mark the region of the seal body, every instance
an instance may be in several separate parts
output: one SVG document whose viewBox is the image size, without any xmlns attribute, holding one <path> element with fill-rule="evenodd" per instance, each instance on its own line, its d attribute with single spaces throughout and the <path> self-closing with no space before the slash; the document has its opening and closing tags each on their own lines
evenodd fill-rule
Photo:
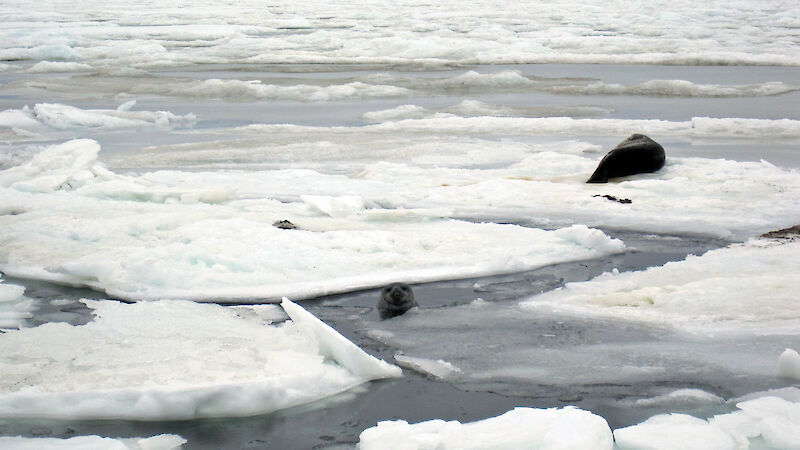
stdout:
<svg viewBox="0 0 800 450">
<path fill-rule="evenodd" d="M 605 183 L 610 178 L 621 177 L 641 173 L 655 172 L 663 167 L 665 162 L 665 153 L 662 146 L 645 135 L 634 134 L 620 143 L 603 158 L 587 183 Z"/>
<path fill-rule="evenodd" d="M 412 308 L 418 306 L 411 288 L 407 284 L 401 283 L 394 283 L 385 287 L 382 291 L 378 306 L 379 315 L 382 320 L 398 316 L 403 314 Z"/>
</svg>

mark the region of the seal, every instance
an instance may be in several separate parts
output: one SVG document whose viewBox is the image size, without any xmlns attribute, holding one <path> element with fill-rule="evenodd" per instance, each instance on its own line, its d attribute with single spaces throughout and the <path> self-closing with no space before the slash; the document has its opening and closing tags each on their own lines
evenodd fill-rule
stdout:
<svg viewBox="0 0 800 450">
<path fill-rule="evenodd" d="M 665 153 L 662 146 L 647 136 L 640 134 L 634 134 L 620 143 L 603 157 L 595 171 L 586 183 L 605 183 L 611 178 L 627 176 L 642 173 L 650 173 L 661 169 L 665 162 Z"/>
<path fill-rule="evenodd" d="M 418 306 L 411 288 L 406 283 L 393 283 L 383 288 L 378 305 L 379 316 L 383 320 L 398 316 L 403 314 L 412 308 Z"/>
</svg>

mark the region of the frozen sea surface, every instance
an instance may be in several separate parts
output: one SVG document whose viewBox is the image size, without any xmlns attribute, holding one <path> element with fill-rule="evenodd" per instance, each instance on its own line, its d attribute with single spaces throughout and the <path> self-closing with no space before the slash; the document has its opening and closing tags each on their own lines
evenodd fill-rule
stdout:
<svg viewBox="0 0 800 450">
<path fill-rule="evenodd" d="M 121 448 L 152 445 L 132 439 L 152 436 L 188 448 L 353 448 L 363 432 L 385 442 L 387 429 L 416 436 L 417 443 L 458 443 L 477 429 L 495 444 L 512 443 L 518 418 L 546 430 L 542 444 L 560 448 L 562 426 L 608 424 L 597 434 L 576 434 L 601 444 L 613 432 L 619 448 L 717 443 L 722 448 L 796 448 L 798 356 L 797 241 L 756 239 L 763 233 L 800 224 L 800 52 L 797 2 L 555 2 L 514 6 L 480 1 L 443 5 L 413 1 L 233 3 L 193 2 L 93 2 L 4 2 L 0 7 L 0 333 L 4 369 L 0 443 L 65 446 L 99 442 Z M 667 164 L 656 172 L 592 186 L 583 183 L 606 152 L 632 133 L 646 133 L 666 148 Z M 380 286 L 393 280 L 413 283 L 420 309 L 381 323 L 374 308 Z M 226 306 L 213 303 L 276 303 L 285 294 L 301 300 L 307 314 L 272 306 Z M 371 357 L 403 366 L 403 377 L 363 383 L 395 372 Z M 271 401 L 236 401 L 258 391 Z M 314 367 L 318 377 L 291 373 L 300 367 Z M 296 224 L 294 231 L 271 226 L 281 219 Z M 82 403 L 67 398 L 74 389 Z"/>
</svg>

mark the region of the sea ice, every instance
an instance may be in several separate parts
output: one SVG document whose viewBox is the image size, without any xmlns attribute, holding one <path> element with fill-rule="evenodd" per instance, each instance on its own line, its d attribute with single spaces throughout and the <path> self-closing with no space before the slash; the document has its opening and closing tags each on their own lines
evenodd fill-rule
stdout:
<svg viewBox="0 0 800 450">
<path fill-rule="evenodd" d="M 148 438 L 124 438 L 116 439 L 97 436 L 81 436 L 65 439 L 49 438 L 0 437 L 0 450 L 174 450 L 179 449 L 188 441 L 176 435 L 159 435 Z"/>
<path fill-rule="evenodd" d="M 748 242 L 710 251 L 701 256 L 690 255 L 684 260 L 641 271 L 622 273 L 607 273 L 587 282 L 567 284 L 564 288 L 533 297 L 523 303 L 522 308 L 534 310 L 542 308 L 616 317 L 621 319 L 645 321 L 703 334 L 713 334 L 718 332 L 745 333 L 756 331 L 760 334 L 796 333 L 800 328 L 800 305 L 797 288 L 800 284 L 800 240 L 783 243 L 765 240 L 753 240 Z"/>
<path fill-rule="evenodd" d="M 127 129 L 147 127 L 172 128 L 193 126 L 197 118 L 192 114 L 180 116 L 167 111 L 130 111 L 131 103 L 127 102 L 128 107 L 120 109 L 81 109 L 70 105 L 42 103 L 35 104 L 33 108 L 26 106 L 18 110 L 7 110 L 0 112 L 0 127 L 13 127 L 33 131 L 44 131 L 48 128 L 53 130 L 100 129 L 106 130 Z"/>
<path fill-rule="evenodd" d="M 94 312 L 96 320 L 80 327 L 56 322 L 0 334 L 0 370 L 4 375 L 0 383 L 0 417 L 38 417 L 68 419 L 106 419 L 171 420 L 255 415 L 314 401 L 333 395 L 373 379 L 400 376 L 400 369 L 370 356 L 297 305 L 285 299 L 282 306 L 292 320 L 276 326 L 264 321 L 259 314 L 245 314 L 243 309 L 181 301 L 160 301 L 132 304 L 83 300 Z"/>
<path fill-rule="evenodd" d="M 800 389 L 791 388 L 783 394 L 791 400 L 774 396 L 772 391 L 750 394 L 749 399 L 735 403 L 738 410 L 724 414 L 720 414 L 706 420 L 683 414 L 665 414 L 654 416 L 642 423 L 628 427 L 614 430 L 614 437 L 619 450 L 631 450 L 736 449 L 761 448 L 775 450 L 787 450 L 800 448 Z M 752 447 L 752 440 L 761 438 L 761 442 Z"/>
<path fill-rule="evenodd" d="M 24 295 L 25 288 L 17 285 L 3 283 L 2 277 L 0 279 L 0 332 L 6 328 L 17 328 L 23 325 L 27 319 L 33 316 L 31 312 L 34 306 L 33 300 L 26 298 Z"/>
<path fill-rule="evenodd" d="M 655 416 L 640 424 L 629 427 L 614 430 L 614 437 L 617 447 L 621 450 L 733 450 L 736 448 L 734 439 L 726 432 L 715 427 L 705 420 L 683 414 L 669 414 Z"/>
<path fill-rule="evenodd" d="M 465 424 L 456 421 L 432 420 L 411 425 L 404 420 L 379 422 L 376 426 L 361 432 L 359 446 L 360 450 L 384 449 L 409 450 L 438 449 L 519 449 L 523 448 L 555 450 L 611 450 L 613 446 L 612 434 L 604 418 L 574 407 L 557 409 L 516 408 L 499 416 Z"/>
<path fill-rule="evenodd" d="M 50 147 L 38 154 L 28 163 L 0 172 L 0 199 L 26 213 L 0 216 L 0 267 L 6 273 L 96 288 L 117 296 L 134 300 L 168 298 L 228 301 L 285 296 L 308 297 L 386 284 L 392 281 L 415 282 L 519 271 L 554 263 L 595 257 L 624 251 L 624 244 L 595 229 L 577 225 L 551 231 L 508 224 L 476 223 L 447 218 L 446 210 L 415 210 L 413 215 L 403 208 L 383 208 L 380 203 L 399 193 L 392 184 L 306 170 L 228 173 L 163 171 L 138 176 L 113 174 L 95 161 L 99 147 L 95 141 L 77 140 Z M 290 219 L 302 229 L 286 231 L 271 226 L 278 219 Z"/>
<path fill-rule="evenodd" d="M 401 2 L 375 1 L 365 8 L 360 4 L 331 4 L 316 0 L 302 3 L 281 0 L 264 9 L 254 0 L 225 4 L 204 0 L 195 0 L 179 6 L 173 1 L 144 1 L 132 12 L 124 1 L 87 1 L 81 9 L 70 8 L 70 2 L 56 2 L 47 10 L 30 12 L 28 2 L 17 0 L 4 2 L 0 14 L 7 18 L 0 36 L 0 61 L 62 61 L 91 65 L 94 69 L 171 67 L 207 63 L 278 63 L 404 64 L 408 65 L 550 63 L 798 65 L 794 31 L 799 11 L 793 3 L 782 3 L 771 9 L 748 1 L 734 0 L 721 7 L 716 3 L 677 3 L 664 0 L 641 3 L 561 0 L 544 4 L 532 3 L 504 9 L 487 0 L 470 0 L 459 4 L 458 12 L 446 13 L 437 5 L 415 0 Z"/>
</svg>

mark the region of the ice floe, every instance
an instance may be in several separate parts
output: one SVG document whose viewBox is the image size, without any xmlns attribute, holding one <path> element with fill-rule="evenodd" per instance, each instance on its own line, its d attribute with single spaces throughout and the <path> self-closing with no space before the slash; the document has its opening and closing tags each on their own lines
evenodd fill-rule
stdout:
<svg viewBox="0 0 800 450">
<path fill-rule="evenodd" d="M 487 0 L 471 0 L 460 4 L 457 13 L 444 13 L 438 6 L 419 1 L 371 3 L 369 8 L 354 4 L 332 6 L 325 2 L 311 1 L 299 6 L 294 2 L 282 1 L 265 10 L 252 1 L 222 5 L 205 0 L 193 0 L 188 7 L 179 7 L 171 2 L 147 1 L 131 12 L 124 3 L 92 1 L 79 10 L 59 4 L 47 11 L 29 12 L 24 1 L 5 2 L 0 12 L 7 18 L 0 39 L 0 61 L 68 61 L 100 67 L 165 67 L 205 63 L 268 63 L 499 64 L 505 63 L 732 64 L 798 65 L 794 33 L 798 12 L 794 4 L 781 4 L 779 8 L 765 9 L 750 2 L 738 0 L 727 3 L 723 9 L 716 4 L 677 4 L 663 0 L 642 4 L 562 1 L 503 8 Z"/>
<path fill-rule="evenodd" d="M 34 306 L 33 300 L 25 297 L 24 294 L 25 288 L 18 285 L 4 283 L 0 276 L 0 333 L 3 329 L 12 328 L 17 328 L 23 325 L 26 319 L 30 318 L 32 315 L 31 311 Z"/>
<path fill-rule="evenodd" d="M 231 301 L 287 295 L 306 297 L 381 285 L 391 281 L 416 282 L 524 270 L 556 262 L 589 258 L 624 251 L 624 244 L 595 229 L 577 225 L 550 231 L 508 224 L 478 223 L 449 219 L 436 210 L 412 212 L 377 207 L 382 198 L 364 198 L 347 192 L 367 194 L 369 190 L 391 196 L 396 188 L 386 183 L 307 171 L 285 171 L 223 173 L 159 172 L 141 176 L 122 176 L 109 171 L 94 160 L 99 147 L 94 141 L 78 140 L 50 147 L 25 164 L 0 172 L 0 195 L 6 204 L 24 209 L 26 214 L 0 216 L 0 239 L 3 243 L 0 266 L 6 273 L 95 288 L 128 299 L 180 298 Z M 279 230 L 270 224 L 287 216 L 302 227 L 298 230 Z"/>
<path fill-rule="evenodd" d="M 747 243 L 710 251 L 700 256 L 691 255 L 684 260 L 641 271 L 622 273 L 607 273 L 587 282 L 567 284 L 564 288 L 534 297 L 523 303 L 523 307 L 533 309 L 546 308 L 592 315 L 601 315 L 659 324 L 699 333 L 713 334 L 718 332 L 747 333 L 757 330 L 761 333 L 796 333 L 800 328 L 800 308 L 796 286 L 800 285 L 800 241 L 781 243 L 765 240 L 754 240 Z"/>
<path fill-rule="evenodd" d="M 0 383 L 0 417 L 39 417 L 69 419 L 114 419 L 165 420 L 256 415 L 322 399 L 373 379 L 400 376 L 400 369 L 370 356 L 300 307 L 284 299 L 283 306 L 291 321 L 272 326 L 258 314 L 245 314 L 242 309 L 180 301 L 162 301 L 128 304 L 111 301 L 83 301 L 95 313 L 95 320 L 82 326 L 54 323 L 0 334 L 0 366 L 4 375 Z M 278 306 L 253 306 L 248 309 L 273 308 Z"/>
<path fill-rule="evenodd" d="M 708 421 L 684 414 L 669 414 L 655 416 L 640 424 L 629 427 L 614 430 L 614 436 L 617 447 L 623 450 L 629 450 L 652 449 L 656 450 L 679 449 L 691 450 L 712 449 L 736 449 L 734 439 L 725 431 L 711 425 Z"/>
<path fill-rule="evenodd" d="M 770 391 L 752 394 L 751 399 L 736 402 L 736 411 L 715 415 L 707 420 L 683 414 L 665 414 L 654 416 L 642 423 L 628 427 L 614 430 L 614 436 L 617 447 L 622 450 L 637 449 L 654 449 L 658 450 L 679 449 L 740 449 L 753 448 L 777 450 L 787 450 L 800 448 L 800 403 L 797 396 L 800 392 L 795 388 L 790 388 L 795 400 L 790 400 L 772 395 Z"/>
<path fill-rule="evenodd" d="M 408 356 L 399 353 L 394 355 L 394 359 L 399 365 L 437 379 L 445 379 L 451 375 L 462 371 L 459 368 L 446 361 L 440 360 L 433 360 Z"/>
<path fill-rule="evenodd" d="M 115 68 L 79 77 L 61 77 L 43 76 L 36 80 L 10 82 L 11 87 L 25 86 L 65 93 L 84 92 L 94 95 L 119 96 L 162 96 L 166 97 L 247 101 L 334 102 L 379 99 L 468 96 L 472 97 L 484 94 L 550 94 L 572 96 L 605 96 L 609 95 L 696 98 L 729 98 L 774 96 L 796 92 L 800 86 L 784 81 L 768 81 L 746 84 L 709 84 L 680 79 L 654 79 L 634 84 L 620 84 L 592 78 L 570 78 L 542 77 L 513 70 L 498 70 L 491 72 L 446 72 L 442 75 L 401 75 L 390 73 L 371 73 L 357 76 L 333 75 L 317 79 L 288 74 L 281 78 L 254 72 L 247 77 L 198 79 L 181 76 L 153 76 L 145 72 L 125 72 Z M 534 117 L 584 116 L 608 114 L 610 109 L 590 106 L 493 106 L 469 98 L 465 103 L 441 109 L 439 113 L 450 113 L 465 116 L 511 116 Z M 29 73 L 64 70 L 73 66 L 90 67 L 82 64 L 61 62 L 41 62 L 29 69 Z M 383 121 L 385 116 L 399 118 L 402 110 L 370 113 L 364 116 L 368 122 Z M 404 105 L 405 119 L 426 117 L 418 105 L 415 112 Z"/>
<path fill-rule="evenodd" d="M 791 349 L 787 349 L 779 356 L 778 368 L 780 375 L 789 378 L 800 380 L 800 356 L 797 351 Z"/>
<path fill-rule="evenodd" d="M 111 130 L 150 127 L 171 128 L 192 126 L 197 118 L 192 114 L 181 116 L 165 111 L 131 111 L 132 104 L 128 101 L 125 108 L 112 110 L 108 109 L 97 109 L 87 110 L 63 104 L 49 104 L 45 103 L 37 104 L 32 108 L 26 106 L 18 110 L 7 110 L 0 112 L 0 127 L 9 128 L 18 128 L 35 132 L 49 129 L 56 130 L 93 129 Z"/>
<path fill-rule="evenodd" d="M 688 406 L 712 404 L 721 404 L 725 402 L 725 399 L 712 393 L 698 389 L 680 389 L 665 394 L 652 397 L 623 402 L 624 405 L 635 407 L 671 407 Z"/>
<path fill-rule="evenodd" d="M 55 438 L 0 437 L 0 449 L 17 450 L 173 450 L 180 449 L 187 441 L 178 435 L 158 435 L 147 438 L 121 438 L 117 439 L 97 436 L 81 436 L 63 439 Z"/>
<path fill-rule="evenodd" d="M 457 421 L 432 420 L 414 424 L 402 420 L 380 422 L 375 426 L 362 432 L 358 446 L 359 450 L 385 449 L 402 450 L 445 449 L 512 449 L 529 448 L 559 450 L 611 450 L 613 446 L 612 432 L 604 418 L 574 407 L 558 409 L 516 408 L 499 416 L 463 424 Z"/>
</svg>

